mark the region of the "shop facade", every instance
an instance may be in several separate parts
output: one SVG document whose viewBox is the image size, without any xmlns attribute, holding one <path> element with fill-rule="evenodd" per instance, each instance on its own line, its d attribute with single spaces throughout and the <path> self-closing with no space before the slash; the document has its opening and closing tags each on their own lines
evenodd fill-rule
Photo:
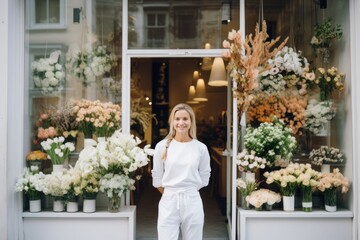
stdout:
<svg viewBox="0 0 360 240">
<path fill-rule="evenodd" d="M 191 5 L 186 1 L 178 6 L 170 6 L 163 1 L 58 1 L 59 7 L 58 19 L 53 26 L 47 26 L 37 22 L 34 6 L 36 1 L 2 1 L 0 28 L 1 39 L 0 50 L 0 133 L 0 186 L 3 190 L 0 196 L 0 239 L 23 239 L 24 224 L 23 215 L 23 197 L 14 191 L 14 185 L 24 166 L 26 153 L 32 150 L 33 120 L 42 106 L 56 102 L 55 106 L 60 106 L 73 97 L 92 99 L 100 98 L 121 104 L 123 132 L 130 132 L 132 108 L 131 98 L 137 96 L 131 83 L 138 81 L 140 97 L 154 94 L 159 88 L 161 82 L 153 89 L 146 76 L 160 74 L 148 69 L 156 66 L 165 59 L 176 76 L 180 72 L 174 62 L 184 61 L 183 66 L 189 65 L 192 73 L 205 58 L 221 57 L 223 51 L 222 44 L 231 28 L 243 30 L 244 35 L 253 32 L 256 21 L 268 18 L 277 19 L 287 31 L 273 31 L 274 35 L 290 36 L 289 43 L 304 51 L 305 55 L 312 53 L 307 40 L 311 38 L 314 23 L 321 20 L 324 16 L 331 16 L 335 22 L 341 24 L 343 32 L 342 39 L 333 51 L 331 62 L 346 73 L 345 89 L 339 102 L 340 115 L 332 127 L 333 137 L 330 141 L 341 147 L 347 157 L 347 161 L 343 168 L 351 183 L 351 188 L 343 204 L 351 213 L 351 239 L 358 239 L 359 220 L 358 200 L 359 186 L 358 174 L 360 167 L 357 161 L 360 156 L 359 143 L 360 129 L 357 124 L 360 120 L 360 110 L 358 106 L 360 87 L 356 77 L 360 75 L 360 49 L 357 43 L 360 38 L 360 31 L 356 24 L 359 22 L 360 5 L 356 0 L 342 1 L 328 0 L 325 15 L 316 4 L 299 1 L 299 5 L 313 12 L 298 11 L 296 16 L 301 17 L 303 25 L 296 29 L 292 19 L 285 12 L 294 10 L 291 4 L 281 12 L 289 22 L 276 15 L 276 11 L 268 11 L 265 4 L 263 8 L 263 19 L 260 15 L 259 2 L 251 6 L 251 1 L 232 1 L 230 13 L 233 25 L 222 25 L 221 2 L 211 2 L 203 11 L 200 5 Z M 52 95 L 45 100 L 42 86 L 37 89 L 31 75 L 31 63 L 44 55 L 49 56 L 52 51 L 61 50 L 64 65 L 71 45 L 83 46 L 84 42 L 92 39 L 87 28 L 99 42 L 109 42 L 118 60 L 117 66 L 109 74 L 117 84 L 116 92 L 98 91 L 99 87 L 85 88 L 82 81 L 68 81 L 56 100 Z M 217 119 L 217 112 L 227 106 L 227 92 L 225 87 L 220 90 L 208 89 L 209 104 L 203 109 L 199 108 L 202 120 Z M 167 99 L 169 109 L 178 101 L 186 101 L 187 91 L 193 80 L 186 80 L 185 87 L 176 84 L 180 79 L 169 83 L 169 92 L 173 96 L 165 96 L 159 100 Z M 233 207 L 237 204 L 236 196 L 231 193 L 232 201 L 228 206 L 229 220 L 237 222 Z M 152 111 L 166 112 L 166 104 L 160 104 Z M 144 135 L 151 143 L 156 127 L 150 133 L 145 131 Z M 235 240 L 237 224 L 233 224 L 229 232 Z M 209 70 L 202 70 L 203 77 L 210 74 Z M 207 48 L 205 43 L 211 41 L 211 47 Z M 167 21 L 175 30 L 168 28 Z M 225 100 L 218 104 L 220 98 Z M 169 10 L 174 11 L 167 16 Z M 267 25 L 272 27 L 270 20 Z M 192 27 L 192 21 L 197 22 Z"/>
</svg>

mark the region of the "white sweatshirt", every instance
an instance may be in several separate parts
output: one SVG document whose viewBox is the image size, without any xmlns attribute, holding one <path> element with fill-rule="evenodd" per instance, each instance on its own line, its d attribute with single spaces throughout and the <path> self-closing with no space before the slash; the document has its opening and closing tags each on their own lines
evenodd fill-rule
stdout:
<svg viewBox="0 0 360 240">
<path fill-rule="evenodd" d="M 206 145 L 195 139 L 189 142 L 179 142 L 173 139 L 170 144 L 167 151 L 167 157 L 165 161 L 160 158 L 165 148 L 167 140 L 162 140 L 156 145 L 153 160 L 153 167 L 152 172 L 153 182 L 153 186 L 157 188 L 160 187 L 168 188 L 185 189 L 195 188 L 198 190 L 203 187 L 208 185 L 211 170 L 210 165 L 210 157 Z"/>
</svg>

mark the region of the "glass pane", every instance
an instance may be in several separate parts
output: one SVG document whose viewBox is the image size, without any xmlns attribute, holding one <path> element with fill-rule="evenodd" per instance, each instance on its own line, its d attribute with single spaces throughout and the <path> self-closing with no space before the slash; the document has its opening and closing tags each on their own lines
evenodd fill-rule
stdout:
<svg viewBox="0 0 360 240">
<path fill-rule="evenodd" d="M 40 149 L 40 142 L 51 137 L 64 135 L 68 130 L 78 130 L 76 152 L 80 151 L 84 144 L 84 131 L 74 119 L 68 115 L 50 119 L 49 116 L 54 116 L 55 112 L 68 113 L 69 107 L 75 101 L 85 99 L 93 102 L 98 99 L 101 103 L 110 102 L 121 107 L 121 57 L 122 41 L 121 37 L 122 29 L 122 0 L 104 1 L 78 1 L 76 7 L 81 9 L 80 22 L 73 22 L 73 14 L 67 14 L 67 30 L 37 31 L 27 30 L 27 41 L 25 42 L 26 56 L 25 62 L 26 70 L 25 74 L 27 95 L 26 102 L 28 109 L 25 123 L 29 130 L 25 139 L 28 150 Z M 58 0 L 38 1 L 30 1 L 25 13 L 29 14 L 33 8 L 41 20 L 46 16 L 47 10 L 51 19 L 55 22 L 59 20 L 60 5 Z M 64 6 L 74 6 L 73 0 L 67 0 Z M 44 130 L 54 127 L 55 131 Z M 117 127 L 122 122 L 118 118 Z M 52 164 L 46 164 L 47 169 Z M 94 133 L 94 139 L 98 136 Z M 86 12 L 92 15 L 84 14 Z"/>
<path fill-rule="evenodd" d="M 147 20 L 147 26 L 156 26 L 156 14 L 148 14 L 147 17 L 148 22 Z"/>
<path fill-rule="evenodd" d="M 181 49 L 191 48 L 192 49 L 203 49 L 206 43 L 210 44 L 210 48 L 222 48 L 222 43 L 231 29 L 239 29 L 239 1 L 232 1 L 226 6 L 225 1 L 211 0 L 204 0 L 194 1 L 190 0 L 180 1 L 173 0 L 169 1 L 157 0 L 145 0 L 141 1 L 133 0 L 129 0 L 129 18 L 132 22 L 129 26 L 129 31 L 133 31 L 136 33 L 129 37 L 129 48 L 133 49 L 150 48 Z M 154 39 L 153 32 L 148 31 L 148 26 L 152 26 L 153 14 L 157 14 L 157 21 L 156 26 L 162 27 L 164 31 L 156 32 L 160 34 L 165 31 L 166 36 L 161 35 L 156 38 L 163 41 L 157 44 L 149 44 L 149 39 Z M 230 22 L 224 21 L 230 18 Z"/>
<path fill-rule="evenodd" d="M 49 23 L 60 23 L 60 0 L 49 0 Z"/>
<path fill-rule="evenodd" d="M 48 19 L 47 12 L 48 9 L 47 0 L 35 0 L 35 15 L 36 17 L 35 22 L 38 23 L 48 23 Z"/>
</svg>

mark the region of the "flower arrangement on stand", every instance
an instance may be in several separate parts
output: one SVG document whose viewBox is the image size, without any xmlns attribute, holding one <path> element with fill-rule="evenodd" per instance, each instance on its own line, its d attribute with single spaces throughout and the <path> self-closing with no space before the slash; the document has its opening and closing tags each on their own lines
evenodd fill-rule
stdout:
<svg viewBox="0 0 360 240">
<path fill-rule="evenodd" d="M 264 206 L 267 211 L 273 210 L 272 209 L 272 207 L 275 203 L 279 203 L 281 200 L 281 195 L 275 192 L 268 189 L 265 189 L 261 188 L 261 189 L 253 191 L 246 197 L 246 201 L 251 205 L 255 207 L 256 210 L 263 210 Z"/>
<path fill-rule="evenodd" d="M 319 73 L 319 74 L 315 81 L 315 84 L 319 87 L 320 91 L 320 101 L 327 101 L 334 90 L 337 90 L 342 91 L 344 88 L 344 84 L 343 82 L 345 78 L 345 74 L 341 72 L 335 67 L 333 66 L 332 68 L 326 69 L 321 67 L 317 69 Z"/>
<path fill-rule="evenodd" d="M 240 171 L 242 172 L 246 172 L 257 173 L 255 172 L 259 169 L 264 169 L 266 165 L 266 159 L 262 158 L 257 156 L 255 151 L 251 151 L 249 152 L 246 150 L 241 151 L 243 152 L 238 153 L 236 163 L 237 164 Z"/>
<path fill-rule="evenodd" d="M 125 189 L 133 190 L 134 180 L 140 178 L 134 174 L 136 174 L 136 170 L 148 164 L 149 160 L 148 156 L 153 154 L 153 151 L 148 144 L 143 149 L 138 146 L 141 142 L 140 139 L 131 135 L 122 133 L 120 130 L 116 130 L 112 136 L 108 138 L 104 142 L 100 142 L 95 146 L 91 146 L 84 149 L 80 152 L 79 159 L 74 167 L 81 170 L 85 174 L 95 174 L 99 176 L 99 182 L 102 191 L 106 192 L 108 196 L 114 196 L 107 191 L 112 189 L 115 190 L 115 194 L 119 195 L 122 188 Z M 120 181 L 117 183 L 112 183 L 116 179 Z M 124 186 L 126 182 L 129 186 Z"/>
<path fill-rule="evenodd" d="M 64 162 L 68 159 L 69 153 L 75 150 L 75 148 L 74 144 L 69 142 L 65 143 L 64 144 L 65 138 L 63 137 L 56 137 L 52 139 L 48 139 L 45 141 L 41 142 L 41 145 L 46 152 L 53 165 L 53 171 L 55 170 L 58 165 L 61 170 L 63 167 Z"/>
<path fill-rule="evenodd" d="M 31 66 L 33 71 L 33 78 L 34 84 L 36 88 L 40 88 L 43 94 L 57 94 L 61 90 L 65 77 L 65 73 L 62 66 L 59 62 L 59 57 L 62 53 L 59 51 L 55 51 L 50 54 L 49 58 L 41 58 L 33 62 Z"/>
<path fill-rule="evenodd" d="M 343 153 L 337 148 L 328 146 L 320 146 L 320 148 L 314 149 L 310 152 L 309 159 L 310 159 L 312 164 L 319 166 L 321 166 L 322 172 L 326 172 L 329 173 L 330 171 L 330 165 L 336 163 L 341 163 L 345 161 L 345 157 Z"/>
<path fill-rule="evenodd" d="M 45 187 L 45 176 L 41 171 L 40 173 L 38 167 L 34 166 L 33 167 L 27 168 L 24 169 L 23 173 L 18 179 L 15 186 L 15 190 L 18 192 L 23 192 L 27 197 L 29 201 L 30 208 L 29 209 L 30 212 L 37 212 L 41 211 L 41 193 L 44 191 Z"/>
<path fill-rule="evenodd" d="M 319 102 L 315 99 L 311 99 L 305 111 L 305 121 L 303 127 L 303 128 L 308 130 L 312 133 L 318 135 L 316 134 L 320 134 L 323 130 L 327 130 L 327 125 L 329 121 L 333 119 L 336 113 L 336 108 L 334 103 L 330 101 Z"/>
<path fill-rule="evenodd" d="M 283 121 L 274 118 L 273 122 L 269 123 L 261 123 L 259 127 L 255 128 L 249 127 L 244 137 L 245 148 L 249 151 L 255 151 L 257 156 L 267 159 L 267 166 L 279 166 L 288 163 L 291 158 L 293 153 L 296 149 L 296 140 L 291 129 L 285 126 Z"/>
<path fill-rule="evenodd" d="M 338 168 L 336 168 L 330 173 L 324 173 L 320 179 L 319 182 L 318 189 L 322 192 L 324 193 L 325 210 L 331 212 L 336 211 L 337 209 L 337 192 L 340 187 L 341 189 L 341 193 L 346 193 L 349 189 L 349 184 L 350 186 L 349 180 L 345 177 L 343 175 Z"/>
</svg>

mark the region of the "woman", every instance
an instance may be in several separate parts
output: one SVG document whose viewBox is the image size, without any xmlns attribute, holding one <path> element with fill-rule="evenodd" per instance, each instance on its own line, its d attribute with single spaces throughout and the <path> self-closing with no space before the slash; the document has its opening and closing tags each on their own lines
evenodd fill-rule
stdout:
<svg viewBox="0 0 360 240">
<path fill-rule="evenodd" d="M 203 239 L 203 234 L 204 214 L 202 201 L 198 190 L 208 185 L 210 174 L 210 158 L 207 146 L 196 139 L 196 126 L 195 115 L 191 107 L 185 104 L 178 104 L 173 108 L 169 117 L 169 133 L 165 138 L 156 145 L 154 154 L 152 174 L 153 180 L 153 186 L 157 188 L 163 194 L 159 203 L 158 224 L 158 240 L 177 240 L 179 235 L 179 230 L 181 230 L 182 240 L 199 240 Z"/>
</svg>

